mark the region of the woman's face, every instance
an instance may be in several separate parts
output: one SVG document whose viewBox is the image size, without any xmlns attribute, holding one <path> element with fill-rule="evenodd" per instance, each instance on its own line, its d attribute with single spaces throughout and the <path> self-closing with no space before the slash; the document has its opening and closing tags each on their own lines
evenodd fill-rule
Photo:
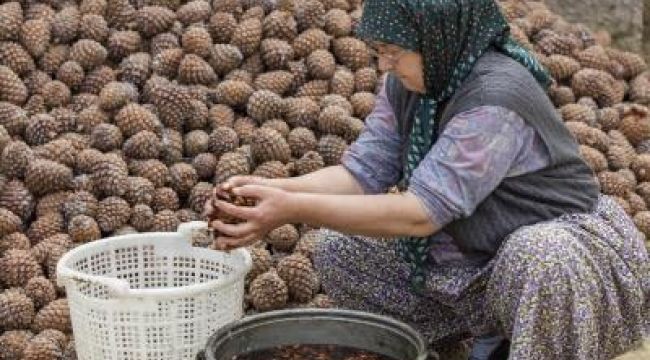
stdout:
<svg viewBox="0 0 650 360">
<path fill-rule="evenodd" d="M 377 43 L 373 46 L 377 52 L 379 69 L 382 71 L 389 71 L 399 78 L 403 84 L 408 90 L 423 94 L 427 91 L 424 81 L 424 75 L 422 57 L 419 53 L 406 50 L 398 46 L 390 44 Z"/>
</svg>

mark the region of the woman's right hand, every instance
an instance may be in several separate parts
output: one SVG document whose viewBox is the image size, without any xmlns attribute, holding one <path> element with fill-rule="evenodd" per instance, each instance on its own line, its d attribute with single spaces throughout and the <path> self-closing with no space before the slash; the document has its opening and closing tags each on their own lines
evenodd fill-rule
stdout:
<svg viewBox="0 0 650 360">
<path fill-rule="evenodd" d="M 268 179 L 257 176 L 247 175 L 239 175 L 231 177 L 222 183 L 215 186 L 214 191 L 214 195 L 223 198 L 227 198 L 232 189 L 246 185 L 264 185 L 268 186 L 267 181 Z"/>
<path fill-rule="evenodd" d="M 267 185 L 265 180 L 269 180 L 258 176 L 244 175 L 237 175 L 239 176 L 234 176 L 221 183 L 216 185 L 213 189 L 213 197 L 207 200 L 202 215 L 209 218 L 213 217 L 216 210 L 215 206 L 213 205 L 213 201 L 217 199 L 230 199 L 232 189 L 245 185 L 251 184 L 254 185 Z"/>
</svg>

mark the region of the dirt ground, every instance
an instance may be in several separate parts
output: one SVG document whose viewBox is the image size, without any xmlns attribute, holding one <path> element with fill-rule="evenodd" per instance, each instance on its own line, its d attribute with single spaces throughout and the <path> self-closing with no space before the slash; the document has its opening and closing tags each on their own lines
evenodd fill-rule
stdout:
<svg viewBox="0 0 650 360">
<path fill-rule="evenodd" d="M 639 349 L 630 352 L 615 359 L 616 360 L 650 360 L 650 339 L 645 341 Z"/>
</svg>

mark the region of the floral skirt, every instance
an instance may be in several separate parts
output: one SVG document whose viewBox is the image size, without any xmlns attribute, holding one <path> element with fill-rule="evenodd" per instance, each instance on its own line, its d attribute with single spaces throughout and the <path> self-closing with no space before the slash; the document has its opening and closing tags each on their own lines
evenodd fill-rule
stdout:
<svg viewBox="0 0 650 360">
<path fill-rule="evenodd" d="M 350 236 L 328 231 L 315 256 L 315 265 L 320 275 L 325 292 L 341 307 L 388 315 L 410 324 L 420 331 L 433 345 L 497 332 L 511 340 L 510 359 L 609 359 L 626 351 L 650 331 L 650 263 L 643 236 L 616 202 L 608 197 L 602 196 L 594 213 L 567 215 L 554 220 L 524 227 L 509 235 L 495 257 L 485 266 L 431 264 L 428 269 L 426 291 L 422 294 L 414 294 L 409 287 L 409 267 L 396 252 L 395 243 L 387 240 Z"/>
</svg>

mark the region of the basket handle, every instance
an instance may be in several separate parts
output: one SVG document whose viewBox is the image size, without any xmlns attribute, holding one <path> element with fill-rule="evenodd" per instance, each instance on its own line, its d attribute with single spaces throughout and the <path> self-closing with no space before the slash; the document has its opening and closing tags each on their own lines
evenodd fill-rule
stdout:
<svg viewBox="0 0 650 360">
<path fill-rule="evenodd" d="M 199 231 L 204 231 L 209 230 L 207 221 L 192 221 L 190 222 L 183 223 L 178 226 L 177 231 L 187 242 L 191 247 L 193 244 L 193 238 L 194 232 Z"/>
<path fill-rule="evenodd" d="M 57 284 L 62 287 L 71 282 L 83 282 L 99 284 L 105 286 L 108 290 L 108 291 L 112 296 L 121 297 L 128 295 L 131 290 L 129 283 L 122 279 L 92 275 L 74 271 L 69 268 L 64 266 L 65 262 L 61 261 L 57 264 Z"/>
</svg>

